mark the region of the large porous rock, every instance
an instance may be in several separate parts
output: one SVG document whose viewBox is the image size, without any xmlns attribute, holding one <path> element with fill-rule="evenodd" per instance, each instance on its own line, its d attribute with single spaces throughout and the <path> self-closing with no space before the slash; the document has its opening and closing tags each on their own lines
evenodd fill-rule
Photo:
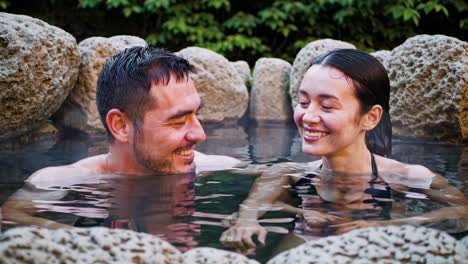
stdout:
<svg viewBox="0 0 468 264">
<path fill-rule="evenodd" d="M 292 66 L 290 78 L 290 88 L 289 93 L 291 97 L 292 101 L 292 108 L 297 104 L 297 92 L 302 81 L 303 77 L 305 73 L 308 69 L 315 58 L 324 53 L 337 49 L 347 48 L 348 49 L 355 49 L 355 46 L 349 43 L 344 42 L 331 39 L 324 39 L 320 40 L 314 41 L 308 44 L 300 50 L 295 59 Z"/>
<path fill-rule="evenodd" d="M 96 105 L 96 89 L 98 77 L 107 59 L 120 51 L 133 46 L 143 46 L 147 45 L 146 41 L 138 37 L 121 35 L 108 38 L 100 37 L 93 37 L 85 39 L 79 43 L 79 49 L 81 58 L 81 62 L 78 80 L 75 86 L 67 99 L 61 108 L 54 116 L 55 121 L 62 126 L 79 130 L 84 132 L 93 133 L 105 131 L 98 113 Z"/>
<path fill-rule="evenodd" d="M 392 117 L 394 135 L 406 137 L 416 137 L 434 139 L 446 141 L 457 141 L 468 140 L 468 43 L 454 38 L 441 35 L 419 35 L 408 39 L 401 45 L 392 50 L 390 57 L 385 61 L 391 84 L 390 112 Z"/>
<path fill-rule="evenodd" d="M 245 61 L 240 60 L 240 61 L 231 62 L 231 64 L 235 69 L 241 77 L 247 87 L 250 87 L 251 83 L 252 75 L 251 77 L 251 72 L 249 64 Z"/>
<path fill-rule="evenodd" d="M 148 234 L 119 229 L 110 229 L 102 227 L 86 228 L 72 228 L 52 230 L 34 227 L 13 228 L 0 235 L 0 263 L 119 263 L 178 264 L 209 263 L 232 264 L 242 263 L 249 264 L 257 264 L 257 262 L 237 253 L 211 248 L 198 248 L 192 249 L 183 254 L 174 246 L 158 237 Z"/>
<path fill-rule="evenodd" d="M 111 229 L 100 227 L 86 229 L 76 228 L 52 230 L 33 227 L 24 227 L 11 229 L 0 235 L 0 263 L 176 263 L 184 263 L 182 254 L 173 246 L 167 242 L 155 236 L 147 234 L 126 230 Z"/>
<path fill-rule="evenodd" d="M 0 132 L 0 140 L 18 136 L 37 128 L 46 122 L 49 117 L 59 108 L 74 86 L 78 76 L 80 58 L 75 38 L 68 33 L 43 21 L 26 16 L 9 14 L 0 12 Z"/>
<path fill-rule="evenodd" d="M 372 53 L 369 53 L 376 58 L 381 62 L 384 67 L 386 67 L 386 60 L 390 57 L 391 53 L 391 51 L 387 50 L 379 50 L 381 51 L 377 51 Z"/>
<path fill-rule="evenodd" d="M 289 77 L 291 69 L 291 64 L 281 59 L 271 58 L 260 58 L 255 65 L 253 75 L 253 84 L 250 101 L 250 116 L 253 120 L 264 122 L 264 121 L 287 122 L 291 120 L 291 109 L 290 100 L 288 95 Z"/>
<path fill-rule="evenodd" d="M 468 236 L 465 236 L 464 238 L 460 240 L 460 244 L 461 242 L 467 249 L 468 247 Z"/>
<path fill-rule="evenodd" d="M 221 55 L 207 49 L 196 47 L 189 47 L 177 52 L 178 55 L 188 60 L 194 67 L 194 74 L 191 75 L 194 80 L 196 86 L 199 94 L 204 103 L 204 107 L 201 109 L 199 117 L 202 122 L 216 122 L 238 120 L 245 114 L 248 104 L 248 92 L 245 84 L 242 78 L 228 60 Z"/>
<path fill-rule="evenodd" d="M 202 247 L 200 248 L 191 249 L 183 254 L 184 259 L 184 263 L 190 264 L 194 263 L 213 264 L 223 263 L 228 264 L 258 264 L 258 261 L 252 260 L 241 254 L 212 248 Z"/>
<path fill-rule="evenodd" d="M 267 264 L 286 263 L 454 263 L 465 263 L 468 258 L 468 248 L 447 233 L 423 227 L 405 226 L 388 226 L 384 227 L 378 227 L 355 230 L 340 236 L 333 236 L 308 242 L 290 250 L 284 252 L 271 259 Z"/>
</svg>

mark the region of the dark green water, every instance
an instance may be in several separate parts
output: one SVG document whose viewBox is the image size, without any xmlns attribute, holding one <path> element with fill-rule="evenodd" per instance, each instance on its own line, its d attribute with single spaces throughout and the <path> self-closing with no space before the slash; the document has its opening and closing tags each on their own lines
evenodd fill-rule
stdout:
<svg viewBox="0 0 468 264">
<path fill-rule="evenodd" d="M 147 178 L 131 182 L 118 180 L 97 184 L 82 185 L 69 189 L 67 194 L 50 207 L 50 203 L 39 205 L 42 209 L 38 216 L 77 226 L 110 226 L 126 228 L 160 235 L 159 229 L 171 230 L 162 234 L 170 239 L 183 250 L 195 246 L 206 246 L 218 248 L 225 248 L 217 241 L 225 229 L 220 218 L 238 210 L 239 204 L 245 199 L 254 180 L 253 176 L 244 176 L 222 173 L 216 173 L 205 177 L 194 177 L 190 175 L 180 175 L 176 178 L 161 179 Z M 306 162 L 316 159 L 301 153 L 300 139 L 293 125 L 264 125 L 260 126 L 206 127 L 207 141 L 200 144 L 196 150 L 209 154 L 229 155 L 239 159 L 259 164 L 268 164 L 286 161 Z M 0 152 L 0 203 L 2 204 L 17 190 L 22 187 L 24 179 L 39 168 L 68 164 L 91 155 L 107 153 L 106 141 L 104 137 L 89 137 L 78 134 L 72 134 L 65 139 L 55 142 L 40 142 L 15 149 L 3 148 Z M 455 186 L 468 196 L 468 148 L 462 145 L 446 145 L 424 142 L 393 140 L 393 158 L 408 163 L 423 165 L 447 178 L 451 184 Z M 269 233 L 266 246 L 258 249 L 255 258 L 261 262 L 265 262 L 284 235 Z M 410 212 L 425 212 L 442 206 L 423 199 L 413 199 L 406 203 Z M 267 218 L 276 218 L 295 217 L 285 213 L 271 212 L 266 215 Z M 293 231 L 294 222 L 271 224 Z M 16 225 L 10 222 L 3 222 L 1 228 L 6 229 Z M 120 221 L 115 215 L 119 215 L 125 221 Z M 184 193 L 181 197 L 175 193 Z"/>
</svg>

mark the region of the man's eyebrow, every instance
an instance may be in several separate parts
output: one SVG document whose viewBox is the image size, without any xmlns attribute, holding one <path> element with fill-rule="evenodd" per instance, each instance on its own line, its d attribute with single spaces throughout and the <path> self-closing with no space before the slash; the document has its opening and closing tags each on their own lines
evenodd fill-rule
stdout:
<svg viewBox="0 0 468 264">
<path fill-rule="evenodd" d="M 168 120 L 176 119 L 193 113 L 193 111 L 191 110 L 181 110 L 177 112 L 173 115 L 168 118 Z M 203 105 L 202 106 L 202 102 L 195 113 L 199 111 Z"/>
</svg>

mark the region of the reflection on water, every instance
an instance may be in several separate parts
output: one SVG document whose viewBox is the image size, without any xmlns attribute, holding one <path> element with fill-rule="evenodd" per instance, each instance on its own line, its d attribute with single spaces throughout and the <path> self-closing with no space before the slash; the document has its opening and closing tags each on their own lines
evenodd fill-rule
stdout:
<svg viewBox="0 0 468 264">
<path fill-rule="evenodd" d="M 40 219 L 81 227 L 102 226 L 114 228 L 122 228 L 156 235 L 170 242 L 184 251 L 198 245 L 196 240 L 200 232 L 200 225 L 192 223 L 192 217 L 195 211 L 195 176 L 191 174 L 182 174 L 178 175 L 165 175 L 143 176 L 139 177 L 126 175 L 96 175 L 96 182 L 92 182 L 67 186 L 66 183 L 57 182 L 55 187 L 45 189 L 38 189 L 34 186 L 26 186 L 14 195 L 14 199 L 23 202 L 14 210 L 26 212 L 33 215 L 37 218 L 36 224 L 41 225 Z M 26 216 L 17 215 L 11 210 L 4 210 L 4 228 L 29 221 Z"/>
<path fill-rule="evenodd" d="M 24 186 L 30 202 L 21 204 L 26 212 L 33 212 L 35 217 L 51 220 L 64 224 L 79 226 L 106 226 L 114 228 L 124 228 L 158 235 L 171 242 L 183 250 L 196 246 L 223 247 L 218 241 L 222 232 L 236 221 L 236 213 L 255 179 L 250 176 L 242 176 L 224 173 L 218 173 L 198 178 L 193 175 L 172 175 L 152 177 L 97 177 L 95 182 L 45 190 L 34 189 L 34 186 Z M 344 174 L 331 177 L 309 177 L 310 184 L 299 186 L 285 186 L 296 199 L 290 204 L 303 209 L 328 215 L 332 221 L 328 224 L 313 221 L 322 215 L 305 214 L 301 217 L 277 211 L 284 205 L 264 205 L 264 209 L 273 209 L 262 218 L 260 223 L 270 231 L 266 246 L 257 250 L 256 259 L 263 261 L 267 260 L 285 232 L 294 233 L 306 239 L 329 235 L 337 232 L 340 223 L 361 219 L 380 221 L 415 216 L 447 206 L 443 202 L 431 201 L 419 188 L 396 189 L 381 182 L 369 183 L 369 175 L 352 175 L 353 180 Z M 256 126 L 258 127 L 206 128 L 207 140 L 197 148 L 205 153 L 229 155 L 255 163 L 274 163 L 285 160 L 307 162 L 315 159 L 302 153 L 295 127 L 279 126 Z M 0 150 L 0 203 L 4 203 L 8 197 L 23 185 L 23 181 L 33 172 L 43 167 L 70 163 L 87 156 L 105 152 L 105 138 L 79 137 L 60 141 L 52 147 L 31 145 L 19 150 Z M 423 165 L 447 177 L 450 183 L 468 195 L 468 176 L 467 147 L 394 141 L 393 158 L 405 162 Z M 15 222 L 4 216 L 2 229 L 16 226 Z M 306 169 L 292 176 L 301 178 L 314 173 Z M 268 189 L 268 181 L 262 187 Z"/>
</svg>

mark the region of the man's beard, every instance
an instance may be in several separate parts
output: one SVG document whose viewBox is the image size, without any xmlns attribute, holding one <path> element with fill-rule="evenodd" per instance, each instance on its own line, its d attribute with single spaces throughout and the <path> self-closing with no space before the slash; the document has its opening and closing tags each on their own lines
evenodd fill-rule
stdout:
<svg viewBox="0 0 468 264">
<path fill-rule="evenodd" d="M 140 128 L 136 128 L 134 136 L 134 140 L 133 151 L 137 162 L 145 168 L 150 170 L 156 174 L 171 174 L 182 173 L 177 171 L 176 171 L 171 160 L 167 157 L 163 159 L 158 160 L 152 156 L 150 151 L 142 151 L 145 149 L 144 144 L 144 139 Z M 190 172 L 195 172 L 195 167 L 194 165 L 193 168 Z"/>
</svg>

